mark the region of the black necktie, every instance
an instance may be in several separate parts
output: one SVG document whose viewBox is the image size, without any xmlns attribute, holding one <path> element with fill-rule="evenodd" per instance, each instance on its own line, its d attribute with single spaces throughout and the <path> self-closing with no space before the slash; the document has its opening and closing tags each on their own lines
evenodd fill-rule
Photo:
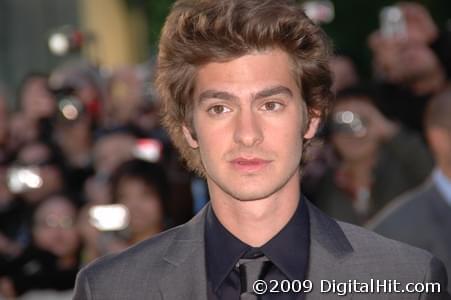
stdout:
<svg viewBox="0 0 451 300">
<path fill-rule="evenodd" d="M 261 280 L 267 271 L 270 265 L 270 261 L 267 257 L 262 255 L 258 257 L 249 259 L 243 258 L 239 260 L 238 264 L 240 275 L 241 289 L 240 300 L 255 300 L 259 299 L 258 295 L 254 293 L 253 289 L 253 285 L 257 280 Z"/>
</svg>

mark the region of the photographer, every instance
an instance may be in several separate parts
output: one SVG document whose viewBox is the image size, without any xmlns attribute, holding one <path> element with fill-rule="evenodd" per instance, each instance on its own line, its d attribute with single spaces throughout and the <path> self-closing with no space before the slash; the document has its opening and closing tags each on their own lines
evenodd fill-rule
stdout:
<svg viewBox="0 0 451 300">
<path fill-rule="evenodd" d="M 426 148 L 417 135 L 407 131 L 382 115 L 374 102 L 371 92 L 363 88 L 355 87 L 343 91 L 337 95 L 331 114 L 328 140 L 334 150 L 336 159 L 334 164 L 329 166 L 315 188 L 313 198 L 317 203 L 319 207 L 338 219 L 358 224 L 363 224 L 372 216 L 396 196 L 404 191 L 421 183 L 432 167 L 432 161 Z"/>
<path fill-rule="evenodd" d="M 423 133 L 422 115 L 429 99 L 445 89 L 448 83 L 447 73 L 450 68 L 449 61 L 449 46 L 450 42 L 446 32 L 441 33 L 427 10 L 420 4 L 409 2 L 403 2 L 390 8 L 392 14 L 398 15 L 397 22 L 381 21 L 381 28 L 370 35 L 368 42 L 373 55 L 373 63 L 375 82 L 381 101 L 381 109 L 388 117 L 398 120 L 407 128 Z"/>
</svg>

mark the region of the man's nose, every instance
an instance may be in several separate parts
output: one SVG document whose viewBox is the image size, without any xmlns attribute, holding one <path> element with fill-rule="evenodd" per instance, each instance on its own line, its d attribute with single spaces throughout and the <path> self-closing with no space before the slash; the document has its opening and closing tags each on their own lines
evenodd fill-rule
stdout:
<svg viewBox="0 0 451 300">
<path fill-rule="evenodd" d="M 253 146 L 262 142 L 263 140 L 263 131 L 261 126 L 261 122 L 256 112 L 252 111 L 252 109 L 243 109 L 236 115 L 236 123 L 235 127 L 234 138 L 235 142 L 244 146 Z"/>
</svg>

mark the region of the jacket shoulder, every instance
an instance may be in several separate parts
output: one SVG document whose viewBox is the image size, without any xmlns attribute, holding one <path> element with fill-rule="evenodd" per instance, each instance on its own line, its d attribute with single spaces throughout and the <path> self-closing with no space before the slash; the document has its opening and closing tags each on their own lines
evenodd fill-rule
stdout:
<svg viewBox="0 0 451 300">
<path fill-rule="evenodd" d="M 164 256 L 167 250 L 181 226 L 162 232 L 156 236 L 139 243 L 117 254 L 110 254 L 99 258 L 81 269 L 77 276 L 75 287 L 74 299 L 78 300 L 93 299 L 126 299 L 130 293 L 138 293 L 145 291 L 148 295 L 152 295 L 157 292 L 156 284 L 159 280 L 160 272 L 164 263 Z M 142 282 L 146 282 L 146 286 L 143 290 Z"/>
<path fill-rule="evenodd" d="M 337 221 L 353 248 L 352 262 L 353 266 L 353 271 L 359 272 L 359 265 L 363 268 L 360 273 L 369 278 L 393 279 L 397 278 L 404 282 L 434 282 L 439 284 L 443 293 L 446 293 L 447 285 L 447 273 L 443 263 L 429 252 L 425 250 L 397 241 L 387 238 L 361 227 L 346 223 Z"/>
<path fill-rule="evenodd" d="M 124 268 L 129 268 L 131 264 L 137 263 L 141 264 L 145 263 L 147 266 L 156 264 L 163 256 L 174 237 L 179 229 L 179 227 L 176 227 L 163 232 L 157 235 L 132 246 L 121 252 L 116 254 L 109 254 L 99 258 L 85 266 L 82 270 L 88 273 L 94 273 L 113 272 L 118 271 Z"/>
<path fill-rule="evenodd" d="M 420 263 L 422 262 L 427 263 L 434 257 L 428 251 L 391 239 L 385 237 L 379 234 L 364 228 L 344 222 L 336 221 L 342 229 L 356 253 L 366 253 L 375 254 L 383 256 L 387 256 L 385 260 L 393 260 Z"/>
<path fill-rule="evenodd" d="M 368 224 L 367 227 L 378 232 L 383 232 L 385 227 L 395 227 L 401 223 L 405 223 L 413 219 L 418 221 L 422 219 L 430 208 L 429 201 L 433 192 L 433 186 L 429 179 L 418 187 L 404 193 L 395 199 L 378 213 Z"/>
</svg>

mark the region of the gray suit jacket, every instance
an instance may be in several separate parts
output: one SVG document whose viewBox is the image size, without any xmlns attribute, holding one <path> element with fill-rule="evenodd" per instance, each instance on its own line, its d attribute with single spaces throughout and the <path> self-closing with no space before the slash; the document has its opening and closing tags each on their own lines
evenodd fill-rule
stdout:
<svg viewBox="0 0 451 300">
<path fill-rule="evenodd" d="M 397 240 L 429 251 L 445 263 L 449 275 L 451 271 L 451 207 L 445 200 L 432 179 L 428 179 L 423 185 L 393 201 L 393 203 L 383 210 L 380 214 L 369 226 L 369 228 L 389 238 Z M 448 277 L 448 290 L 451 291 L 451 276 Z"/>
<path fill-rule="evenodd" d="M 96 300 L 133 299 L 207 300 L 207 284 L 204 239 L 204 227 L 207 206 L 189 222 L 143 242 L 119 254 L 101 258 L 85 268 L 79 273 L 76 284 L 74 300 L 90 299 Z M 448 293 L 434 294 L 369 294 L 355 293 L 341 297 L 333 293 L 321 293 L 320 280 L 336 280 L 336 282 L 345 282 L 349 280 L 368 281 L 372 279 L 395 279 L 402 283 L 440 282 L 442 288 L 446 286 L 446 273 L 442 264 L 425 251 L 385 238 L 353 225 L 337 222 L 324 214 L 308 202 L 311 227 L 311 240 L 310 259 L 307 278 L 313 282 L 315 288 L 307 295 L 307 299 L 448 299 Z"/>
</svg>

